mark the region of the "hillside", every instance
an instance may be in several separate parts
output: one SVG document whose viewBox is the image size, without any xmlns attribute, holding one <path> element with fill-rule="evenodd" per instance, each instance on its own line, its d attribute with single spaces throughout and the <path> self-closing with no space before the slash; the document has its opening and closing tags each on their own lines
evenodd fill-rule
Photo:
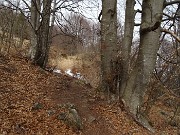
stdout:
<svg viewBox="0 0 180 135">
<path fill-rule="evenodd" d="M 93 88 L 82 81 L 63 74 L 56 74 L 43 70 L 38 67 L 33 65 L 27 59 L 8 56 L 0 56 L 0 127 L 0 135 L 14 135 L 18 134 L 25 135 L 151 135 L 148 131 L 137 124 L 128 116 L 119 103 L 108 104 L 104 96 L 97 92 Z M 155 127 L 157 135 L 177 135 L 177 128 L 169 126 L 165 120 L 166 116 L 161 111 L 157 104 L 151 111 L 152 125 Z M 63 106 L 69 104 L 73 104 L 77 110 L 82 122 L 82 130 L 75 130 L 72 126 L 68 126 L 63 120 L 59 120 L 59 115 L 67 110 Z"/>
</svg>

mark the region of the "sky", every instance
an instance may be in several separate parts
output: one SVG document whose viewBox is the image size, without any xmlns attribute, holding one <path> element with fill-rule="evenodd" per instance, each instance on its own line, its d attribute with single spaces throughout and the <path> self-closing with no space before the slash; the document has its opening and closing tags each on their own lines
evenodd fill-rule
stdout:
<svg viewBox="0 0 180 135">
<path fill-rule="evenodd" d="M 102 4 L 101 0 L 83 0 L 79 2 L 79 6 L 76 11 L 81 13 L 82 14 L 87 18 L 92 20 L 93 21 L 97 22 L 99 20 L 97 19 L 99 14 L 101 10 L 101 4 L 102 6 L 101 2 Z M 117 0 L 118 2 L 117 8 L 118 10 L 118 17 L 120 20 L 120 22 L 124 23 L 125 17 L 125 6 L 126 0 Z M 139 8 L 140 7 L 138 3 L 137 3 L 135 7 L 135 9 Z M 6 0 L 0 0 L 0 2 L 4 2 L 4 4 Z M 15 2 L 17 0 L 10 0 Z M 26 0 L 26 2 L 30 1 L 31 0 Z M 66 10 L 65 13 L 67 12 Z M 21 1 L 23 0 L 19 0 Z M 137 21 L 137 18 L 136 19 Z"/>
<path fill-rule="evenodd" d="M 101 9 L 102 4 L 101 0 L 83 0 L 78 3 L 78 5 L 79 5 L 77 9 L 73 8 L 75 9 L 72 10 L 76 9 L 75 10 L 75 11 L 80 13 L 88 19 L 95 23 L 99 22 L 98 21 L 98 17 L 100 12 L 102 8 Z M 119 21 L 122 25 L 122 26 L 124 25 L 125 15 L 125 6 L 126 0 L 117 0 L 118 2 L 117 8 L 118 10 L 118 17 Z M 140 19 L 141 17 L 139 13 L 136 17 L 135 21 L 138 23 L 140 22 Z M 68 16 L 68 13 L 71 13 L 66 10 L 63 10 L 62 8 L 61 12 L 67 16 Z M 141 9 L 141 7 L 139 3 L 137 2 L 135 6 L 135 9 Z M 139 28 L 140 27 L 135 27 L 135 31 L 138 32 Z M 7 0 L 0 0 L 0 2 L 4 2 Z M 10 0 L 15 2 L 17 0 Z M 26 0 L 26 2 L 27 2 L 31 0 Z M 139 0 L 141 1 L 143 0 Z"/>
</svg>

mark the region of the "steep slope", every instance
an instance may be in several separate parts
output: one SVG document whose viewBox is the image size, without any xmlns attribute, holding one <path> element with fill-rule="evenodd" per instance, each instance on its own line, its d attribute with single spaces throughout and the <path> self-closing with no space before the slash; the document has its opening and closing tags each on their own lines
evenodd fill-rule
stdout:
<svg viewBox="0 0 180 135">
<path fill-rule="evenodd" d="M 62 134 L 71 135 L 81 134 L 86 135 L 124 135 L 128 134 L 139 135 L 146 135 L 150 134 L 150 133 L 135 123 L 121 108 L 119 103 L 107 104 L 105 97 L 98 94 L 94 89 L 87 85 L 82 81 L 65 75 L 59 74 L 54 74 L 43 70 L 38 67 L 33 65 L 24 58 L 20 58 L 8 56 L 0 56 L 0 134 L 7 135 L 13 135 L 18 134 L 27 135 L 31 135 L 35 134 L 40 135 L 64 135 Z M 65 110 L 64 105 L 71 104 L 75 106 L 82 121 L 83 125 L 83 129 L 79 131 L 68 125 L 62 120 L 58 119 L 59 114 L 62 114 Z M 177 134 L 177 129 L 169 126 L 165 124 L 159 127 L 157 119 L 155 119 L 154 124 L 158 134 L 168 133 L 173 135 Z"/>
</svg>

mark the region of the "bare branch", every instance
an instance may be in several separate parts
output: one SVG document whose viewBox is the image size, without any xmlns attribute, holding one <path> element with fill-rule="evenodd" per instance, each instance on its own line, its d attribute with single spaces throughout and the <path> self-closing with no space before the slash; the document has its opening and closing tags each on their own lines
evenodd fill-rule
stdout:
<svg viewBox="0 0 180 135">
<path fill-rule="evenodd" d="M 101 22 L 102 10 L 101 11 L 99 14 L 98 19 L 101 24 Z"/>
<path fill-rule="evenodd" d="M 134 11 L 136 12 L 134 13 L 142 13 L 142 10 L 138 9 Z"/>
<path fill-rule="evenodd" d="M 176 34 L 169 30 L 165 29 L 162 29 L 161 27 L 161 32 L 164 32 L 169 34 L 173 36 L 173 38 L 175 38 L 179 43 L 180 41 L 180 36 L 179 38 Z"/>
<path fill-rule="evenodd" d="M 134 26 L 140 26 L 142 24 L 140 23 L 135 23 Z"/>
<path fill-rule="evenodd" d="M 179 64 L 179 63 L 171 61 L 172 60 L 168 60 L 160 55 L 158 52 L 157 55 L 159 57 L 167 63 L 174 64 L 176 65 Z"/>
<path fill-rule="evenodd" d="M 174 16 L 170 16 L 169 14 L 164 13 L 162 14 L 168 18 L 163 20 L 174 20 Z"/>
<path fill-rule="evenodd" d="M 158 29 L 159 25 L 160 27 L 161 22 L 157 21 L 158 22 L 155 22 L 153 26 L 148 27 L 141 29 L 141 31 L 139 32 L 144 33 L 154 31 L 157 29 Z"/>
<path fill-rule="evenodd" d="M 173 0 L 175 1 L 165 2 L 164 7 L 174 4 L 178 4 L 179 3 L 180 5 L 180 0 Z"/>
<path fill-rule="evenodd" d="M 141 5 L 142 8 L 142 3 L 138 0 L 136 1 L 140 4 L 138 5 Z"/>
<path fill-rule="evenodd" d="M 22 0 L 24 3 L 28 8 L 30 11 L 31 8 L 25 0 Z"/>
<path fill-rule="evenodd" d="M 167 95 L 174 98 L 178 101 L 180 101 L 179 99 L 179 95 L 178 95 L 173 92 L 174 91 L 170 89 L 166 86 L 165 85 L 161 79 L 158 75 L 156 68 L 155 71 L 154 75 L 155 77 L 161 84 L 165 89 L 162 89 L 163 93 L 164 92 L 166 93 L 163 95 Z M 161 95 L 159 98 L 158 96 L 158 99 L 162 97 Z"/>
</svg>

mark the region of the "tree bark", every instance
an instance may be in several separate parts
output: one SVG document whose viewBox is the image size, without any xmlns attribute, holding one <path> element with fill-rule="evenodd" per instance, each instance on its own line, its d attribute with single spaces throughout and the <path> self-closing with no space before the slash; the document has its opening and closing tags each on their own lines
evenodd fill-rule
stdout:
<svg viewBox="0 0 180 135">
<path fill-rule="evenodd" d="M 31 24 L 30 23 L 31 27 L 30 36 L 30 41 L 31 45 L 29 51 L 28 57 L 33 61 L 34 61 L 37 49 L 38 41 L 38 36 L 37 34 L 39 29 L 40 23 L 40 0 L 31 0 L 31 22 L 30 20 Z"/>
<path fill-rule="evenodd" d="M 101 87 L 104 92 L 106 92 L 113 89 L 112 87 L 113 81 L 114 75 L 115 77 L 115 72 L 113 72 L 113 69 L 116 62 L 117 48 L 117 0 L 102 0 L 102 11 L 101 30 L 101 70 Z"/>
<path fill-rule="evenodd" d="M 153 132 L 154 131 L 147 120 L 141 112 L 141 106 L 143 103 L 143 98 L 145 94 L 146 90 L 147 87 L 150 80 L 151 75 L 155 67 L 156 57 L 157 52 L 159 48 L 160 27 L 160 25 L 162 20 L 162 16 L 164 5 L 164 0 L 160 0 L 156 1 L 152 0 L 143 0 L 142 13 L 142 20 L 140 28 L 140 44 L 139 49 L 138 56 L 135 67 L 134 68 L 130 75 L 129 79 L 127 80 L 127 84 L 124 90 L 123 97 L 126 107 L 136 120 L 138 122 L 148 129 Z"/>
<path fill-rule="evenodd" d="M 45 68 L 48 61 L 49 45 L 49 33 L 50 28 L 49 24 L 50 22 L 51 6 L 51 0 L 43 0 L 43 5 L 42 18 L 40 27 L 40 31 L 38 33 L 38 43 L 36 52 L 34 61 L 35 61 L 36 64 L 43 68 Z"/>
<path fill-rule="evenodd" d="M 55 12 L 56 8 L 57 5 L 56 0 L 53 0 L 53 4 L 52 13 L 50 25 L 49 36 L 50 45 L 52 42 L 52 36 L 54 27 L 55 19 L 55 15 L 56 15 L 55 13 L 56 11 Z"/>
<path fill-rule="evenodd" d="M 123 68 L 122 66 L 122 70 L 121 81 L 120 96 L 124 95 L 123 94 L 125 86 L 126 88 L 127 83 L 126 83 L 128 79 L 129 75 L 130 56 L 132 43 L 133 37 L 134 23 L 135 13 L 134 8 L 135 4 L 135 0 L 127 0 L 126 3 L 125 18 L 125 22 L 124 27 L 125 25 L 124 33 L 122 49 L 122 54 L 121 59 L 123 60 L 121 60 Z"/>
<path fill-rule="evenodd" d="M 177 47 L 176 45 L 177 51 L 176 49 L 177 57 L 177 63 L 180 63 L 180 42 L 177 42 Z M 178 22 L 177 26 L 178 24 L 177 28 L 178 28 L 177 32 L 177 36 L 180 37 L 180 18 L 178 18 Z M 180 87 L 180 74 L 178 71 L 177 75 L 178 73 L 178 87 Z M 180 7 L 178 10 L 178 16 L 180 16 Z M 179 4 L 179 6 L 180 6 L 180 5 Z M 179 110 L 179 112 L 180 112 L 180 111 Z"/>
</svg>

